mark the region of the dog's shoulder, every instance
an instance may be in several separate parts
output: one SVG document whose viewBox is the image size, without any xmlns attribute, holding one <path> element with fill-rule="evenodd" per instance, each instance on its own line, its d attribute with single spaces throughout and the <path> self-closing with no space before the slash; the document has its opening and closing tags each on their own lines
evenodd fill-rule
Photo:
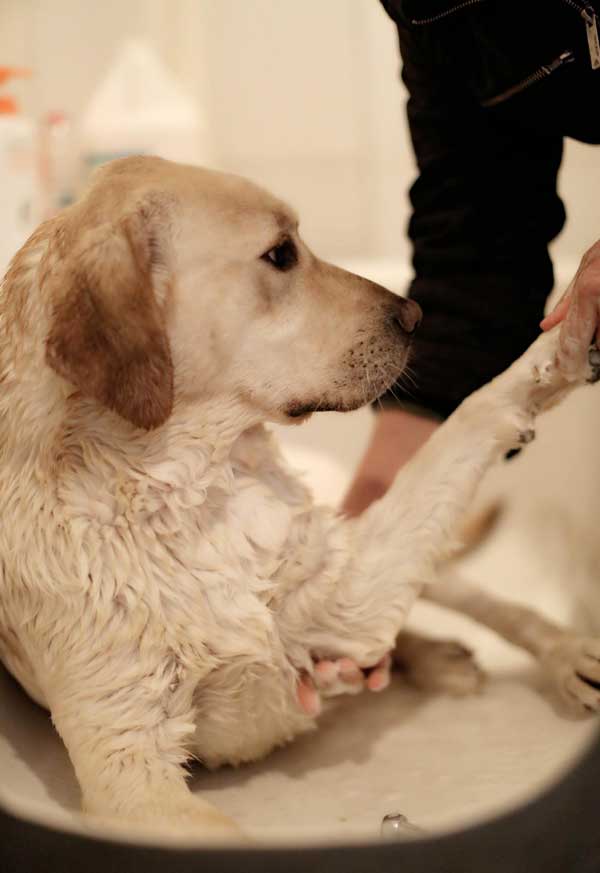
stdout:
<svg viewBox="0 0 600 873">
<path fill-rule="evenodd" d="M 274 434 L 261 424 L 248 430 L 241 435 L 233 448 L 232 455 L 232 465 L 237 476 L 261 482 L 281 503 L 297 509 L 306 509 L 312 502 L 311 493 L 298 474 L 287 467 Z"/>
</svg>

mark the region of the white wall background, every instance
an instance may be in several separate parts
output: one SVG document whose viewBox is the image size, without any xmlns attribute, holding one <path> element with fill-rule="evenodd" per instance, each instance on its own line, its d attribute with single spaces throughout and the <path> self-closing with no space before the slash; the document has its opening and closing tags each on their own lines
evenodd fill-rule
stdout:
<svg viewBox="0 0 600 873">
<path fill-rule="evenodd" d="M 130 35 L 147 35 L 190 94 L 206 109 L 214 148 L 213 164 L 251 176 L 291 201 L 301 213 L 304 236 L 321 254 L 338 259 L 387 259 L 407 266 L 409 254 L 404 231 L 408 215 L 407 190 L 415 172 L 404 119 L 404 96 L 399 79 L 395 29 L 376 0 L 145 0 L 0 0 L 0 63 L 28 64 L 35 72 L 35 78 L 21 89 L 27 109 L 35 113 L 56 107 L 79 114 L 122 40 Z M 569 226 L 556 247 L 566 273 L 587 244 L 600 236 L 600 222 L 596 206 L 600 192 L 600 150 L 569 142 L 561 183 L 570 216 Z"/>
</svg>

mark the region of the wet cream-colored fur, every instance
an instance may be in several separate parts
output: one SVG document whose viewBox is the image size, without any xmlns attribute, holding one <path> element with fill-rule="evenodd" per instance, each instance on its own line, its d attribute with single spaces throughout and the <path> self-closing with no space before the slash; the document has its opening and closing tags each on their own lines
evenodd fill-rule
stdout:
<svg viewBox="0 0 600 873">
<path fill-rule="evenodd" d="M 210 766 L 251 761 L 315 725 L 296 702 L 298 672 L 312 671 L 315 658 L 348 656 L 367 667 L 391 650 L 411 606 L 440 559 L 448 554 L 466 505 L 486 468 L 505 450 L 528 438 L 536 411 L 586 377 L 585 357 L 568 379 L 555 365 L 556 331 L 541 337 L 511 369 L 465 402 L 401 474 L 389 494 L 356 520 L 343 520 L 333 510 L 314 506 L 305 488 L 284 468 L 265 422 L 293 422 L 315 410 L 355 408 L 381 394 L 403 371 L 418 310 L 376 285 L 318 260 L 299 239 L 296 218 L 287 206 L 243 179 L 148 158 L 129 158 L 101 169 L 83 199 L 40 228 L 13 260 L 0 293 L 0 656 L 31 697 L 48 707 L 73 761 L 87 811 L 99 816 L 173 827 L 210 839 L 235 833 L 235 825 L 187 789 L 182 763 L 192 754 Z"/>
</svg>

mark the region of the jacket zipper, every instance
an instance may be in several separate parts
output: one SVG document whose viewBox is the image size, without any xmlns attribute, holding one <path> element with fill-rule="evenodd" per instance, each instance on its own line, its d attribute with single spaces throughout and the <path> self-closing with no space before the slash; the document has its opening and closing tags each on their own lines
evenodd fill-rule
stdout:
<svg viewBox="0 0 600 873">
<path fill-rule="evenodd" d="M 503 102 L 520 93 L 536 83 L 541 81 L 549 76 L 561 67 L 574 61 L 575 57 L 573 51 L 567 50 L 562 53 L 550 63 L 539 68 L 533 73 L 528 76 L 508 89 L 493 97 L 482 101 L 481 105 L 485 107 L 491 107 Z"/>
<path fill-rule="evenodd" d="M 584 0 L 563 0 L 564 3 L 577 11 L 584 20 L 591 64 L 592 70 L 600 69 L 600 41 L 598 29 L 598 19 L 594 8 L 589 3 Z"/>
<path fill-rule="evenodd" d="M 598 20 L 595 10 L 590 3 L 585 0 L 563 0 L 561 1 L 579 13 L 584 20 L 592 70 L 600 69 L 600 38 L 598 28 Z M 437 22 L 462 10 L 479 4 L 485 0 L 463 0 L 463 1 L 444 11 L 428 18 L 412 20 L 412 24 L 416 26 L 428 25 Z M 540 81 L 536 78 L 536 73 L 532 74 L 533 81 Z M 540 78 L 544 78 L 547 73 L 542 73 Z"/>
<path fill-rule="evenodd" d="M 426 25 L 434 23 L 468 7 L 481 3 L 484 0 L 462 0 L 464 1 L 438 14 L 428 18 L 420 19 L 414 19 L 410 22 L 414 25 Z"/>
</svg>

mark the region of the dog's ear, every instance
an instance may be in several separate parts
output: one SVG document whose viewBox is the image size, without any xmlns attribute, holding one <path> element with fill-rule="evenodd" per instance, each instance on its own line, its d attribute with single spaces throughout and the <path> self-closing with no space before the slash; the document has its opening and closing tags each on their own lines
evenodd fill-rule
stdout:
<svg viewBox="0 0 600 873">
<path fill-rule="evenodd" d="M 53 369 L 87 396 L 91 396 L 140 428 L 151 429 L 165 422 L 173 410 L 173 364 L 164 322 L 164 299 L 158 300 L 158 281 L 164 286 L 168 276 L 166 252 L 164 209 L 151 201 L 141 204 L 114 224 L 100 224 L 87 231 L 74 230 L 75 244 L 65 248 L 59 265 L 47 279 L 53 284 L 49 291 L 52 308 L 50 327 L 46 345 L 46 361 Z"/>
</svg>

